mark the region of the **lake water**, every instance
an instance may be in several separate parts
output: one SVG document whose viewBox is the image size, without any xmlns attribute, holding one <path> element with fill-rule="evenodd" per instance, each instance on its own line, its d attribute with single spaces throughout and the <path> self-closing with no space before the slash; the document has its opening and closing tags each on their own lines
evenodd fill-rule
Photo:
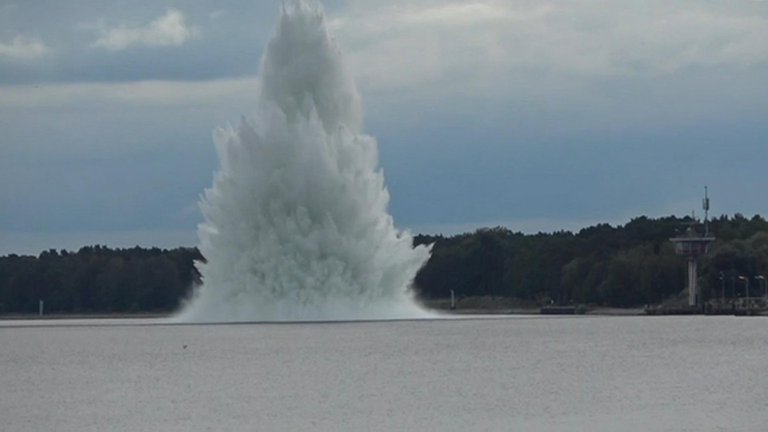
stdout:
<svg viewBox="0 0 768 432">
<path fill-rule="evenodd" d="M 147 320 L 49 321 L 0 321 L 0 431 L 362 431 L 509 431 L 768 431 L 768 319 L 754 317 L 506 317 L 494 318 L 299 324 L 159 325 Z"/>
</svg>

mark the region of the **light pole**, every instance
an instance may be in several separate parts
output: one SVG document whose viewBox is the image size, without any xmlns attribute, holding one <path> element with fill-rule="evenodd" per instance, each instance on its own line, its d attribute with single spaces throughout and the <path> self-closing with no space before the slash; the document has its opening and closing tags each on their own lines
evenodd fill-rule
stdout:
<svg viewBox="0 0 768 432">
<path fill-rule="evenodd" d="M 745 281 L 745 298 L 746 304 L 745 309 L 746 307 L 746 312 L 749 313 L 750 306 L 749 303 L 749 278 L 745 276 L 741 275 L 738 278 Z"/>
<path fill-rule="evenodd" d="M 764 297 L 768 298 L 768 284 L 766 284 L 766 280 L 765 276 L 761 275 L 758 275 L 753 278 L 760 281 L 761 281 L 762 284 L 764 288 Z"/>
<path fill-rule="evenodd" d="M 725 285 L 724 274 L 723 272 L 719 272 L 719 278 L 721 285 L 721 301 L 724 306 L 725 303 Z"/>
</svg>

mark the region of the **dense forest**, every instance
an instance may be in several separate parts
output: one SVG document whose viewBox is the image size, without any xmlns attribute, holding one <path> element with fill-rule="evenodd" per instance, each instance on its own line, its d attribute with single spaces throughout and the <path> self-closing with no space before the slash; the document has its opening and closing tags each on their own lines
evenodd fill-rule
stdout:
<svg viewBox="0 0 768 432">
<path fill-rule="evenodd" d="M 460 297 L 476 296 L 507 297 L 525 301 L 588 304 L 623 307 L 657 303 L 679 295 L 685 286 L 686 271 L 685 258 L 675 255 L 670 239 L 695 225 L 691 218 L 668 217 L 656 219 L 639 217 L 622 226 L 603 224 L 585 228 L 576 233 L 565 231 L 528 235 L 498 227 L 452 236 L 417 235 L 415 244 L 433 244 L 432 257 L 416 278 L 416 294 L 425 300 L 449 297 L 451 289 Z M 8 255 L 0 258 L 0 313 L 36 313 L 39 300 L 44 300 L 46 313 L 168 312 L 176 308 L 200 279 L 193 262 L 204 259 L 195 248 L 159 249 L 113 249 L 93 245 L 74 252 L 50 250 L 35 256 Z M 707 257 L 701 261 L 700 275 L 704 298 L 744 296 L 745 285 L 737 276 L 753 277 L 768 274 L 768 222 L 758 215 L 748 219 L 737 213 L 734 217 L 723 216 L 710 221 L 710 231 L 717 239 Z"/>
<path fill-rule="evenodd" d="M 203 258 L 195 248 L 179 248 L 171 250 L 135 248 L 115 250 L 97 245 L 82 248 L 76 252 L 50 250 L 42 252 L 38 257 L 11 255 L 0 258 L 0 313 L 29 313 L 38 311 L 38 301 L 43 300 L 46 313 L 166 312 L 175 309 L 200 277 L 193 262 Z"/>
<path fill-rule="evenodd" d="M 441 236 L 417 236 L 416 243 L 434 243 L 431 261 L 418 274 L 416 280 L 420 295 L 427 298 L 444 298 L 452 288 L 458 296 L 498 296 L 565 304 L 574 303 L 624 307 L 658 303 L 681 293 L 685 287 L 687 270 L 685 258 L 677 255 L 669 238 L 681 235 L 690 227 L 701 229 L 691 218 L 670 217 L 655 219 L 639 217 L 622 226 L 598 225 L 583 229 L 577 233 L 565 231 L 544 234 L 526 235 L 503 228 L 482 229 L 475 232 L 446 238 Z M 743 295 L 744 284 L 736 278 L 741 275 L 752 278 L 768 273 L 768 222 L 759 216 L 748 219 L 737 213 L 733 218 L 723 216 L 710 221 L 710 234 L 718 237 L 709 253 L 701 262 L 699 271 L 704 300 L 720 295 L 727 284 L 726 296 Z"/>
</svg>

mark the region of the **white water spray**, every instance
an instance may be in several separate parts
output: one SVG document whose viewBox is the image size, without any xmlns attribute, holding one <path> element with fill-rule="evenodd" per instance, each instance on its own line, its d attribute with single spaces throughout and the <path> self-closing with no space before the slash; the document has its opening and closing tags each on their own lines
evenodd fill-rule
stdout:
<svg viewBox="0 0 768 432">
<path fill-rule="evenodd" d="M 205 220 L 198 230 L 201 251 L 208 263 L 197 263 L 204 281 L 178 318 L 190 322 L 375 319 L 420 317 L 427 314 L 414 303 L 410 288 L 416 273 L 429 257 L 428 247 L 413 247 L 410 234 L 397 231 L 387 210 L 389 197 L 378 162 L 376 140 L 362 133 L 362 114 L 360 98 L 334 41 L 329 37 L 320 7 L 298 0 L 284 7 L 275 34 L 269 43 L 261 65 L 261 91 L 253 120 L 243 119 L 238 127 L 216 131 L 215 141 L 221 164 L 211 188 L 206 190 L 200 204 Z"/>
</svg>

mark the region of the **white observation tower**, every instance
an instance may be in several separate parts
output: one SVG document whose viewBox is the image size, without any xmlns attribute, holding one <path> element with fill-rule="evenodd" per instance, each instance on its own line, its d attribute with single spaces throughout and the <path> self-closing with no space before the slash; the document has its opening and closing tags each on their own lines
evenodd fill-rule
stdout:
<svg viewBox="0 0 768 432">
<path fill-rule="evenodd" d="M 697 282 L 697 263 L 699 258 L 707 253 L 711 244 L 716 239 L 709 234 L 708 220 L 709 202 L 707 188 L 705 185 L 705 195 L 702 206 L 705 213 L 704 226 L 704 234 L 700 235 L 695 229 L 693 225 L 689 226 L 683 236 L 676 237 L 669 239 L 675 244 L 675 250 L 677 254 L 686 256 L 688 259 L 688 280 L 687 284 L 688 292 L 688 302 L 689 306 L 696 306 L 700 304 L 700 295 Z"/>
</svg>

